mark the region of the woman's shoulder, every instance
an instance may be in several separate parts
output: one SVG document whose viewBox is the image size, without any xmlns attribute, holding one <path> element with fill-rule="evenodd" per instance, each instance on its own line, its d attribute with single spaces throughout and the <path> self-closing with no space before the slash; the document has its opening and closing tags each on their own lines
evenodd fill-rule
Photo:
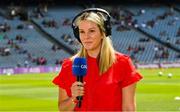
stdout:
<svg viewBox="0 0 180 112">
<path fill-rule="evenodd" d="M 63 60 L 62 67 L 63 68 L 68 68 L 72 66 L 72 62 L 71 58 L 66 58 Z"/>
<path fill-rule="evenodd" d="M 119 61 L 126 61 L 130 59 L 130 55 L 129 57 L 128 55 L 118 52 L 115 53 L 116 57 L 116 60 Z"/>
</svg>

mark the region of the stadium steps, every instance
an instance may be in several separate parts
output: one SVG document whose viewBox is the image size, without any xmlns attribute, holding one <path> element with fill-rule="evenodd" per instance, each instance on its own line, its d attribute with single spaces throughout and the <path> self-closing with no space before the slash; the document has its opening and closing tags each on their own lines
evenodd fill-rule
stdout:
<svg viewBox="0 0 180 112">
<path fill-rule="evenodd" d="M 180 53 L 180 49 L 175 46 L 171 44 L 169 44 L 166 42 L 159 39 L 151 34 L 150 34 L 146 32 L 140 28 L 137 28 L 137 32 L 138 31 L 145 35 L 151 39 L 159 43 L 164 46 L 166 46 L 166 47 L 171 49 L 179 53 Z"/>
<path fill-rule="evenodd" d="M 180 53 L 180 48 L 179 48 L 171 43 L 170 44 L 165 41 L 161 40 L 157 37 L 153 35 L 150 33 L 149 33 L 138 27 L 139 28 L 132 28 L 135 30 L 139 32 L 144 35 L 145 35 L 151 39 L 162 45 L 167 47 L 167 48 L 171 49 L 176 52 L 179 53 Z M 130 13 L 135 15 L 136 12 L 137 14 L 138 9 L 134 10 L 135 9 L 132 10 L 128 8 L 124 7 L 123 6 L 123 10 L 125 10 L 129 12 L 130 12 Z M 161 10 L 158 12 L 157 10 L 156 14 L 157 16 L 160 12 L 160 14 L 165 10 Z M 148 19 L 146 18 L 142 18 L 144 17 L 140 18 L 136 18 L 141 21 L 142 20 L 143 22 L 144 19 Z M 149 10 L 145 7 L 143 8 L 147 10 L 149 11 L 151 10 Z M 148 20 L 152 20 L 153 16 L 151 19 Z M 149 18 L 149 17 L 147 14 L 148 18 Z M 153 13 L 152 11 L 151 13 Z M 166 6 L 165 7 L 166 9 Z"/>
<path fill-rule="evenodd" d="M 42 36 L 50 41 L 56 45 L 60 46 L 62 48 L 68 52 L 70 54 L 74 54 L 75 51 L 71 48 L 63 43 L 62 43 L 55 38 L 51 35 L 41 28 L 41 26 L 40 26 L 35 22 L 34 22 L 31 18 L 29 22 L 34 26 L 35 30 L 39 32 Z"/>
</svg>

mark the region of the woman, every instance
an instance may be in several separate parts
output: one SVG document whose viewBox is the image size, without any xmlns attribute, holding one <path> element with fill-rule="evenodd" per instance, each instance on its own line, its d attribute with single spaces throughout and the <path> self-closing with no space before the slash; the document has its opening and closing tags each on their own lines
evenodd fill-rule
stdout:
<svg viewBox="0 0 180 112">
<path fill-rule="evenodd" d="M 116 52 L 113 47 L 110 39 L 111 33 L 110 20 L 110 16 L 108 12 L 102 9 L 96 8 L 91 8 L 83 11 L 74 18 L 73 22 L 73 26 L 74 34 L 81 44 L 81 48 L 76 55 L 69 59 L 65 59 L 62 65 L 62 68 L 59 74 L 53 81 L 56 85 L 59 85 L 59 104 L 58 106 L 60 111 L 66 110 L 71 111 L 73 110 L 78 111 L 116 111 L 135 111 L 136 107 L 135 102 L 135 94 L 136 82 L 142 78 L 140 74 L 136 71 L 134 66 L 132 64 L 131 59 L 127 56 L 121 53 Z M 85 83 L 77 82 L 75 77 L 72 73 L 72 66 L 73 60 L 77 57 L 85 57 L 87 60 L 87 73 L 84 79 Z M 76 107 L 77 103 L 76 96 L 83 96 L 82 105 L 80 108 Z"/>
</svg>

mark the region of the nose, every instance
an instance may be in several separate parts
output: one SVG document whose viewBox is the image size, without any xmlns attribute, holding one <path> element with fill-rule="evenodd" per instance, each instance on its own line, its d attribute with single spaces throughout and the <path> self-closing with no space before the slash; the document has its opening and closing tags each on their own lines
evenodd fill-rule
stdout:
<svg viewBox="0 0 180 112">
<path fill-rule="evenodd" d="M 85 33 L 84 37 L 85 39 L 89 39 L 90 37 L 90 33 L 86 32 L 88 33 Z"/>
</svg>

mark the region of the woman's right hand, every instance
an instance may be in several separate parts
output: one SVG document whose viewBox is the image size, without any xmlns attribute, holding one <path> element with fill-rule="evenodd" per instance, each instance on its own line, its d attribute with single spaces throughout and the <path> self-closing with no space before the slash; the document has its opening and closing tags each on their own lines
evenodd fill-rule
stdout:
<svg viewBox="0 0 180 112">
<path fill-rule="evenodd" d="M 85 92 L 84 91 L 84 84 L 86 83 L 78 82 L 77 81 L 73 83 L 71 87 L 71 92 L 73 100 L 74 98 L 75 100 L 77 96 L 83 96 Z"/>
</svg>

